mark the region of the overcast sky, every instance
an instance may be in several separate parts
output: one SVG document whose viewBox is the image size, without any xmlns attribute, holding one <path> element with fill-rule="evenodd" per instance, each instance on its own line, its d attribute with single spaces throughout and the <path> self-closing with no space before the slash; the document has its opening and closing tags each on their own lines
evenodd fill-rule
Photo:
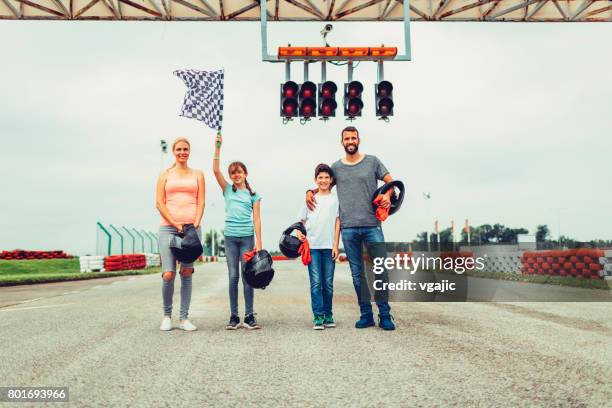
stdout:
<svg viewBox="0 0 612 408">
<path fill-rule="evenodd" d="M 95 252 L 95 221 L 156 231 L 160 219 L 154 205 L 155 181 L 162 165 L 159 140 L 184 136 L 192 140 L 191 166 L 204 170 L 207 182 L 204 227 L 221 229 L 224 219 L 222 195 L 211 172 L 214 132 L 197 121 L 178 116 L 185 86 L 171 71 L 182 68 L 209 69 L 226 68 L 223 168 L 234 159 L 247 163 L 250 183 L 262 196 L 263 245 L 275 250 L 280 232 L 293 221 L 318 162 L 332 163 L 344 154 L 339 142 L 340 130 L 349 123 L 341 116 L 326 122 L 282 124 L 279 116 L 279 84 L 284 81 L 284 65 L 260 62 L 259 23 L 161 22 L 66 22 L 2 21 L 0 35 L 3 40 L 0 91 L 0 163 L 2 174 L 0 249 L 61 249 L 77 254 Z M 389 124 L 375 119 L 373 109 L 374 63 L 360 63 L 354 76 L 365 85 L 364 116 L 355 122 L 362 135 L 361 151 L 380 157 L 395 178 L 405 181 L 408 191 L 402 210 L 383 224 L 387 241 L 412 240 L 419 231 L 432 230 L 435 218 L 446 228 L 453 218 L 459 227 L 467 217 L 472 225 L 497 222 L 534 231 L 537 224 L 548 224 L 555 237 L 560 232 L 578 239 L 612 238 L 612 169 L 612 82 L 610 78 L 612 28 L 611 24 L 415 23 L 412 27 L 413 62 L 386 63 L 385 78 L 394 84 L 395 115 Z M 337 23 L 327 39 L 334 45 L 402 45 L 401 26 L 396 23 Z M 320 45 L 320 23 L 273 23 L 270 32 L 270 50 L 290 41 L 293 45 Z M 328 66 L 328 78 L 340 84 L 346 80 L 346 68 Z M 302 64 L 293 64 L 292 79 L 302 83 Z M 310 79 L 319 82 L 319 65 L 310 65 Z M 171 165 L 172 155 L 164 156 L 163 166 Z M 426 201 L 421 193 L 430 191 L 432 200 Z"/>
</svg>

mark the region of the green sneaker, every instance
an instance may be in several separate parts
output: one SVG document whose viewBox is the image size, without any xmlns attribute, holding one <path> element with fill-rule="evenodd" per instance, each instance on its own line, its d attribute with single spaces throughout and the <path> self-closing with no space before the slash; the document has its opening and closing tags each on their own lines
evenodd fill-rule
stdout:
<svg viewBox="0 0 612 408">
<path fill-rule="evenodd" d="M 315 316 L 313 322 L 314 324 L 313 329 L 316 330 L 322 330 L 325 328 L 324 323 L 324 317 L 322 316 Z"/>
<path fill-rule="evenodd" d="M 333 315 L 329 315 L 331 316 L 325 316 L 324 319 L 323 324 L 325 328 L 331 328 L 336 327 L 336 324 L 334 320 Z"/>
</svg>

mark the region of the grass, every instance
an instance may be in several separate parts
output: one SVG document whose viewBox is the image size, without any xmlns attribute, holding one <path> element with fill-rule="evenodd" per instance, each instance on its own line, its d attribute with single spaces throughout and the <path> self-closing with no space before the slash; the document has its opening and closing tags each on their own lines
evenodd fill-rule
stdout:
<svg viewBox="0 0 612 408">
<path fill-rule="evenodd" d="M 610 290 L 610 282 L 602 279 L 594 280 L 590 279 L 578 278 L 570 276 L 533 275 L 525 275 L 514 273 L 493 272 L 479 271 L 467 271 L 466 276 L 503 280 L 532 283 L 558 285 L 563 286 L 577 287 L 591 289 Z"/>
<path fill-rule="evenodd" d="M 139 270 L 134 270 L 110 272 L 94 272 L 80 273 L 78 257 L 73 259 L 30 260 L 0 260 L 0 286 L 7 286 L 27 284 L 67 281 L 92 279 L 131 275 L 144 275 L 160 272 L 160 268 L 156 267 Z"/>
</svg>

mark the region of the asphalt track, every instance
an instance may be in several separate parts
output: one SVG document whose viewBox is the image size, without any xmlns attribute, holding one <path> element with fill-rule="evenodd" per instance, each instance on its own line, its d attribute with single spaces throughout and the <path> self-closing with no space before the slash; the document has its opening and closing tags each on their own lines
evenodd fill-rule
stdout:
<svg viewBox="0 0 612 408">
<path fill-rule="evenodd" d="M 77 283 L 64 290 L 41 284 L 24 289 L 0 288 L 0 298 L 7 299 L 0 308 L 0 339 L 1 343 L 0 386 L 69 386 L 70 401 L 49 406 L 99 407 L 261 406 L 272 407 L 317 407 L 322 406 L 367 407 L 394 406 L 607 407 L 612 399 L 612 309 L 609 303 L 394 303 L 392 312 L 399 329 L 387 333 L 377 328 L 353 329 L 358 311 L 347 265 L 337 265 L 334 302 L 338 328 L 312 331 L 307 274 L 297 262 L 277 262 L 277 276 L 268 290 L 256 292 L 255 307 L 262 330 L 223 330 L 228 317 L 227 276 L 225 264 L 207 264 L 196 269 L 190 320 L 200 328 L 191 334 L 179 330 L 161 333 L 158 329 L 161 313 L 160 276 L 154 275 Z M 174 308 L 178 313 L 178 280 Z M 26 403 L 1 406 L 41 406 Z"/>
</svg>

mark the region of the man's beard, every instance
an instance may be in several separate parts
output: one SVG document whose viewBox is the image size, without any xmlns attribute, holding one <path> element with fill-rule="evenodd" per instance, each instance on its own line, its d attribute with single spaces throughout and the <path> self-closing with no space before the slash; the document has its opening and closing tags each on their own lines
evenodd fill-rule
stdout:
<svg viewBox="0 0 612 408">
<path fill-rule="evenodd" d="M 349 144 L 349 145 L 344 146 L 344 149 L 347 154 L 354 154 L 358 152 L 358 145 Z M 350 151 L 351 148 L 354 148 L 354 151 Z"/>
</svg>

